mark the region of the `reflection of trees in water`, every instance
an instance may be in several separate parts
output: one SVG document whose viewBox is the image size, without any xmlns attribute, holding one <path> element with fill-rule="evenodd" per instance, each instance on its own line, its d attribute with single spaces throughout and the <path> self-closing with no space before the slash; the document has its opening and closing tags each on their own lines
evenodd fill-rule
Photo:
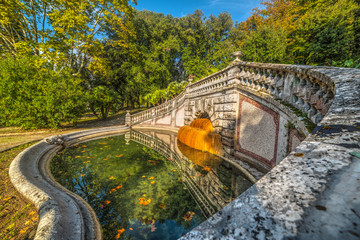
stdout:
<svg viewBox="0 0 360 240">
<path fill-rule="evenodd" d="M 245 175 L 235 167 L 222 159 L 221 158 L 207 152 L 200 151 L 187 146 L 179 141 L 174 140 L 177 138 L 170 138 L 175 142 L 170 144 L 172 147 L 176 145 L 182 154 L 180 155 L 171 149 L 169 145 L 154 137 L 157 134 L 152 134 L 148 132 L 144 134 L 140 132 L 133 131 L 131 135 L 132 139 L 146 145 L 151 146 L 154 150 L 158 151 L 167 156 L 182 173 L 184 183 L 187 187 L 203 212 L 204 216 L 208 217 L 220 210 L 252 185 Z"/>
<path fill-rule="evenodd" d="M 127 229 L 133 225 L 137 225 L 136 234 L 138 238 L 146 238 L 151 232 L 151 225 L 163 223 L 169 219 L 173 220 L 187 232 L 205 219 L 201 217 L 201 213 L 187 190 L 183 187 L 179 173 L 170 170 L 175 168 L 170 161 L 163 161 L 163 156 L 148 147 L 144 151 L 142 146 L 133 142 L 126 146 L 126 153 L 117 159 L 116 154 L 124 153 L 125 142 L 122 137 L 118 137 L 115 141 L 101 140 L 89 142 L 86 149 L 80 146 L 74 147 L 54 158 L 51 164 L 51 170 L 54 176 L 61 184 L 82 197 L 93 207 L 103 228 L 104 239 L 113 239 L 118 229 Z M 189 210 L 196 213 L 193 221 L 186 221 L 182 218 Z M 151 199 L 151 203 L 146 206 L 139 204 L 139 198 L 143 197 L 146 193 L 145 199 Z M 98 148 L 99 142 L 106 142 L 108 148 L 104 149 Z M 118 185 L 123 187 L 111 193 Z M 118 167 L 118 159 L 121 159 L 121 168 Z M 109 156 L 109 148 L 111 148 L 112 155 Z M 148 180 L 151 175 L 155 179 Z M 110 176 L 116 176 L 112 180 Z M 151 184 L 152 180 L 156 183 Z"/>
<path fill-rule="evenodd" d="M 214 213 L 230 202 L 232 198 L 240 193 L 241 186 L 247 186 L 241 174 L 235 171 L 233 167 L 216 156 L 179 145 L 177 146 L 185 156 L 181 156 L 175 152 L 176 146 L 176 137 L 169 137 L 174 141 L 169 144 L 155 138 L 155 134 L 144 134 L 137 132 L 131 132 L 131 140 L 127 146 L 124 136 L 102 139 L 86 143 L 87 146 L 79 145 L 66 150 L 61 154 L 55 157 L 51 163 L 51 170 L 54 176 L 60 183 L 86 200 L 95 211 L 103 228 L 104 239 L 113 239 L 118 229 L 135 228 L 131 234 L 136 234 L 137 238 L 145 238 L 151 235 L 151 225 L 165 223 L 168 219 L 172 219 L 184 229 L 179 231 L 188 231 Z M 184 216 L 189 212 L 196 212 L 192 221 L 185 221 Z M 146 206 L 139 204 L 139 198 L 151 199 L 151 203 Z M 157 225 L 156 233 L 162 229 Z M 129 235 L 128 229 L 122 236 Z M 164 156 L 170 161 L 163 161 Z"/>
</svg>

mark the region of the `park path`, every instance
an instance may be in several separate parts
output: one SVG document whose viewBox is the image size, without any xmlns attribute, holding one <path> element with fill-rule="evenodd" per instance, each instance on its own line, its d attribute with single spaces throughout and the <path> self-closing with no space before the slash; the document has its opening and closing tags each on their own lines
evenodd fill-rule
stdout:
<svg viewBox="0 0 360 240">
<path fill-rule="evenodd" d="M 27 131 L 23 131 L 18 128 L 0 128 L 0 152 L 28 143 L 38 141 L 50 136 L 69 133 L 78 131 L 83 130 L 100 127 L 107 127 L 120 125 L 124 125 L 125 121 L 125 112 L 117 115 L 113 116 L 108 119 L 104 120 L 97 120 L 97 119 L 86 121 L 80 123 L 76 126 L 65 127 L 61 129 L 53 130 L 44 129 Z"/>
</svg>

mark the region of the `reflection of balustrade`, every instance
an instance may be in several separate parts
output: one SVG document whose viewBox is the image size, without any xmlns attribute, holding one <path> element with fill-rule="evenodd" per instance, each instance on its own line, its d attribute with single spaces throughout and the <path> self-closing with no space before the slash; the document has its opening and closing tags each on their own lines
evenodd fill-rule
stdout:
<svg viewBox="0 0 360 240">
<path fill-rule="evenodd" d="M 211 171 L 204 176 L 200 177 L 196 177 L 204 166 L 198 166 L 196 170 L 195 165 L 193 162 L 173 151 L 169 145 L 161 140 L 154 137 L 153 136 L 136 131 L 132 131 L 126 134 L 126 138 L 134 141 L 151 148 L 172 162 L 181 174 L 185 185 L 201 209 L 205 217 L 209 217 L 222 208 L 231 202 L 233 196 L 228 192 L 224 191 L 222 187 L 224 184 L 219 177 L 223 171 L 219 170 Z M 227 174 L 234 173 L 226 170 Z M 221 163 L 221 159 L 217 161 Z M 170 145 L 175 146 L 175 143 Z"/>
<path fill-rule="evenodd" d="M 328 76 L 314 71 L 309 71 L 309 66 L 301 66 L 277 64 L 272 64 L 243 62 L 237 59 L 230 66 L 187 86 L 182 93 L 175 98 L 161 105 L 133 115 L 131 122 L 133 124 L 139 123 L 170 112 L 184 103 L 185 97 L 188 98 L 204 93 L 208 94 L 219 90 L 237 87 L 244 91 L 261 93 L 291 105 L 305 113 L 307 113 L 307 117 L 317 124 L 321 120 L 328 110 L 335 94 L 335 89 L 334 85 Z"/>
</svg>

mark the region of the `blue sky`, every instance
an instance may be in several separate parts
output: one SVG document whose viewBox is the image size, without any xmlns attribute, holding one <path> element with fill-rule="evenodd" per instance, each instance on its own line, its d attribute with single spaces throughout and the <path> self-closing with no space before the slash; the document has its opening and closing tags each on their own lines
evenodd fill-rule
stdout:
<svg viewBox="0 0 360 240">
<path fill-rule="evenodd" d="M 250 16 L 251 10 L 255 7 L 259 7 L 261 0 L 180 0 L 176 1 L 172 0 L 138 0 L 138 4 L 134 7 L 139 10 L 144 10 L 144 9 L 156 12 L 160 12 L 165 14 L 170 14 L 176 17 L 182 17 L 192 13 L 197 9 L 202 10 L 207 17 L 211 14 L 217 15 L 222 12 L 226 11 L 230 13 L 234 22 L 237 21 L 241 22 L 246 20 L 246 18 Z"/>
</svg>

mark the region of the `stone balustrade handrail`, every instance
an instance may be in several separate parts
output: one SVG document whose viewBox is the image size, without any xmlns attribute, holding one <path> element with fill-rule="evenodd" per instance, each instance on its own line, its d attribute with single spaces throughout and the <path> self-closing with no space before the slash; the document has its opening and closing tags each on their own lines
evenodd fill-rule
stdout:
<svg viewBox="0 0 360 240">
<path fill-rule="evenodd" d="M 135 114 L 131 116 L 131 125 L 133 125 L 162 115 L 171 112 L 172 110 L 177 108 L 183 104 L 185 100 L 186 90 L 187 92 L 187 86 L 179 95 L 172 99 L 160 105 Z"/>
<path fill-rule="evenodd" d="M 326 71 L 332 68 L 323 67 L 277 64 L 256 63 L 248 62 L 236 61 L 226 68 L 187 86 L 182 93 L 173 99 L 163 104 L 139 113 L 132 115 L 131 125 L 145 121 L 170 112 L 175 109 L 183 103 L 187 95 L 197 95 L 211 91 L 218 91 L 224 88 L 236 85 L 244 90 L 260 92 L 271 96 L 275 99 L 291 105 L 304 113 L 315 124 L 319 123 L 328 110 L 336 93 L 334 83 L 326 73 Z"/>
</svg>

